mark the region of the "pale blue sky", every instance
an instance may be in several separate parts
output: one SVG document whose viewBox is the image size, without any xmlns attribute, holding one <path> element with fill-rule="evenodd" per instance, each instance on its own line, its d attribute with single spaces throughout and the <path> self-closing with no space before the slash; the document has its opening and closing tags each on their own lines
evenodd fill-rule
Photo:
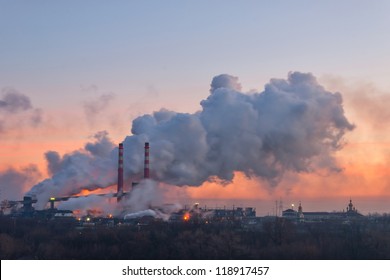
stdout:
<svg viewBox="0 0 390 280">
<path fill-rule="evenodd" d="M 199 107 L 199 101 L 207 95 L 211 79 L 216 74 L 227 73 L 238 76 L 245 90 L 260 89 L 271 77 L 285 78 L 288 71 L 295 70 L 312 73 L 317 76 L 329 75 L 373 81 L 383 88 L 390 87 L 388 76 L 390 65 L 390 1 L 222 1 L 30 1 L 10 1 L 0 0 L 0 88 L 8 86 L 13 87 L 30 96 L 39 107 L 71 105 L 81 101 L 87 93 L 80 88 L 96 85 L 101 92 L 114 92 L 122 103 L 133 102 L 146 98 L 156 98 L 158 106 L 179 108 L 177 104 L 183 104 L 183 110 L 194 110 Z"/>
</svg>

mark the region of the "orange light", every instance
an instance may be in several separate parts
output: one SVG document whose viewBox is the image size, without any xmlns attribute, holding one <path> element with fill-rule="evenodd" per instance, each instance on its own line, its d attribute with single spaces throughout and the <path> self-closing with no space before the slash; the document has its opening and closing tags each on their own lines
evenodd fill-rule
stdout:
<svg viewBox="0 0 390 280">
<path fill-rule="evenodd" d="M 81 220 L 82 212 L 80 209 L 76 209 L 72 211 L 74 216 L 77 217 L 78 220 L 80 221 Z"/>
<path fill-rule="evenodd" d="M 188 212 L 184 214 L 183 219 L 184 221 L 188 221 L 190 219 L 190 215 Z"/>
<path fill-rule="evenodd" d="M 94 194 L 102 194 L 106 193 L 115 192 L 116 190 L 116 185 L 114 185 L 104 188 L 97 188 L 93 190 L 82 189 L 79 193 L 74 196 L 86 196 Z"/>
</svg>

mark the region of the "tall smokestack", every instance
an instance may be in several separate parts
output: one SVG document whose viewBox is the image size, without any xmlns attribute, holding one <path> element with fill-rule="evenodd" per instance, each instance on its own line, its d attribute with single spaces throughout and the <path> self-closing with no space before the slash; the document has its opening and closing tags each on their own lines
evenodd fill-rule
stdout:
<svg viewBox="0 0 390 280">
<path fill-rule="evenodd" d="M 121 143 L 119 144 L 118 161 L 118 176 L 117 195 L 117 199 L 118 203 L 121 199 L 123 194 L 123 143 Z"/>
<path fill-rule="evenodd" d="M 149 161 L 149 143 L 147 142 L 145 142 L 145 148 L 144 146 L 145 151 L 144 166 L 144 177 L 145 179 L 149 179 L 150 178 Z"/>
</svg>

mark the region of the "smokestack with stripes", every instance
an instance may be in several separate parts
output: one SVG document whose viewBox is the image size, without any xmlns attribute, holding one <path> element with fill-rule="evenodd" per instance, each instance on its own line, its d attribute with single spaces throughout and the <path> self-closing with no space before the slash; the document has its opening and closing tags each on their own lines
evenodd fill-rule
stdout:
<svg viewBox="0 0 390 280">
<path fill-rule="evenodd" d="M 149 161 L 149 143 L 147 142 L 145 142 L 144 153 L 145 151 L 144 166 L 144 177 L 145 179 L 149 179 L 150 178 Z"/>
<path fill-rule="evenodd" d="M 123 195 L 123 143 L 121 143 L 119 144 L 118 157 L 118 173 L 117 198 L 118 203 L 121 199 Z"/>
</svg>

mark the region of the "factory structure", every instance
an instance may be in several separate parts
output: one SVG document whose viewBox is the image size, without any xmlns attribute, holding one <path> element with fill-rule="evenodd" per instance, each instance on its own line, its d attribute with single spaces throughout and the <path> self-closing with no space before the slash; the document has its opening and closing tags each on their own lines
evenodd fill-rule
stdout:
<svg viewBox="0 0 390 280">
<path fill-rule="evenodd" d="M 259 217 L 256 217 L 256 209 L 252 207 L 213 208 L 201 207 L 196 203 L 188 208 L 186 205 L 183 209 L 172 211 L 172 209 L 168 210 L 169 205 L 164 205 L 132 213 L 127 213 L 117 217 L 110 215 L 103 217 L 98 213 L 88 212 L 87 216 L 77 219 L 84 224 L 89 226 L 94 225 L 97 220 L 111 225 L 116 223 L 123 224 L 129 224 L 146 225 L 159 220 L 171 223 L 215 223 L 251 225 L 255 225 L 259 223 Z M 34 196 L 25 196 L 21 201 L 10 201 L 6 200 L 1 202 L 1 215 L 7 214 L 17 217 L 25 217 L 49 219 L 76 219 L 72 210 L 60 210 L 55 207 L 55 203 L 75 198 L 87 197 L 89 195 L 79 196 L 52 197 L 47 201 L 49 208 L 42 210 L 36 210 L 33 205 L 38 201 Z M 281 211 L 282 214 L 280 218 L 298 223 L 303 222 L 317 222 L 333 220 L 344 220 L 357 219 L 363 217 L 355 208 L 351 200 L 345 210 L 338 212 L 304 212 L 300 202 L 298 210 L 288 209 Z M 92 194 L 95 196 L 99 196 L 116 199 L 116 203 L 120 203 L 126 196 L 131 196 L 133 189 L 137 187 L 138 183 L 133 181 L 130 190 L 125 191 L 124 186 L 124 148 L 123 143 L 119 143 L 118 150 L 117 188 L 115 193 Z M 144 158 L 143 179 L 150 179 L 150 147 L 147 141 L 144 146 Z"/>
<path fill-rule="evenodd" d="M 214 208 L 200 207 L 196 202 L 194 205 L 173 212 L 169 211 L 169 217 L 164 220 L 172 223 L 183 222 L 223 222 L 230 223 L 256 217 L 256 212 L 254 207 L 232 207 L 231 209 L 223 208 Z M 1 215 L 8 214 L 15 217 L 43 218 L 48 219 L 70 217 L 76 218 L 71 210 L 60 210 L 55 207 L 57 202 L 66 201 L 70 199 L 88 197 L 89 195 L 50 197 L 47 203 L 49 208 L 42 210 L 36 210 L 33 205 L 37 202 L 37 198 L 33 196 L 24 196 L 23 200 L 15 201 L 5 200 L 1 202 Z M 92 220 L 113 219 L 119 219 L 129 223 L 144 223 L 160 219 L 161 216 L 167 216 L 166 211 L 167 205 L 161 206 L 123 215 L 120 217 L 113 217 L 111 214 L 106 217 L 96 217 L 92 212 L 83 218 L 85 224 L 92 224 Z M 119 203 L 127 196 L 131 195 L 133 188 L 137 187 L 138 182 L 132 182 L 130 191 L 125 191 L 124 186 L 124 148 L 123 143 L 120 143 L 118 149 L 117 189 L 115 193 L 92 194 L 95 196 L 100 196 L 110 198 L 116 198 L 116 202 Z M 144 149 L 144 158 L 143 179 L 150 179 L 150 149 L 149 142 L 145 142 Z"/>
</svg>

